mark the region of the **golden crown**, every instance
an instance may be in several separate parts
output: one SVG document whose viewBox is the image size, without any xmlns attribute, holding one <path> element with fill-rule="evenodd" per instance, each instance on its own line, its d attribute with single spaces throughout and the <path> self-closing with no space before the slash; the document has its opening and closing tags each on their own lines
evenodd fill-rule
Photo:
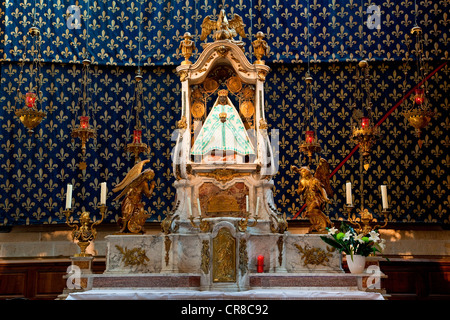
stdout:
<svg viewBox="0 0 450 320">
<path fill-rule="evenodd" d="M 228 90 L 224 89 L 218 91 L 218 96 L 227 96 L 228 94 Z"/>
</svg>

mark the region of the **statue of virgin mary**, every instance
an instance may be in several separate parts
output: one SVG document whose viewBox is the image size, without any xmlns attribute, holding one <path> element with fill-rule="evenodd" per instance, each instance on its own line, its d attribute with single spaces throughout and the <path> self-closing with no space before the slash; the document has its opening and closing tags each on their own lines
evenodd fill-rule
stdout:
<svg viewBox="0 0 450 320">
<path fill-rule="evenodd" d="M 224 89 L 218 92 L 218 98 L 198 134 L 191 151 L 193 155 L 201 156 L 210 155 L 213 151 L 217 157 L 217 151 L 222 151 L 227 155 L 224 159 L 229 160 L 229 156 L 238 154 L 242 156 L 255 154 L 254 150 L 244 125 L 237 111 L 228 97 L 228 91 Z"/>
</svg>

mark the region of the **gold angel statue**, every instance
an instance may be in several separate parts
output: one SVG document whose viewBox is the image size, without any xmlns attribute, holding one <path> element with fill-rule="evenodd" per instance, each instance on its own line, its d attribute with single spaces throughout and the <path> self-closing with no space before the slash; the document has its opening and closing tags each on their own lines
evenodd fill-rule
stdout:
<svg viewBox="0 0 450 320">
<path fill-rule="evenodd" d="M 307 206 L 306 210 L 303 214 L 303 217 L 308 217 L 311 223 L 311 227 L 309 228 L 309 232 L 315 231 L 317 232 L 321 232 L 325 231 L 326 227 L 331 226 L 331 221 L 325 214 L 323 211 L 327 202 L 330 202 L 329 197 L 334 196 L 329 181 L 329 176 L 330 172 L 329 165 L 325 159 L 320 158 L 314 177 L 312 171 L 307 167 L 298 168 L 294 166 L 290 166 L 292 170 L 300 174 L 301 178 L 298 186 L 297 193 L 302 196 Z"/>
<path fill-rule="evenodd" d="M 233 38 L 239 34 L 242 38 L 246 38 L 245 31 L 244 29 L 245 25 L 242 19 L 238 14 L 234 14 L 232 19 L 228 20 L 225 13 L 224 9 L 221 9 L 218 19 L 215 21 L 211 20 L 211 16 L 207 16 L 203 21 L 201 26 L 202 30 L 200 37 L 200 41 L 204 41 L 212 31 L 215 31 L 214 36 L 215 40 L 230 40 L 234 42 L 239 45 L 242 42 L 238 41 L 234 41 Z"/>
<path fill-rule="evenodd" d="M 118 222 L 121 227 L 120 232 L 144 233 L 144 226 L 145 222 L 150 215 L 146 213 L 142 200 L 142 196 L 151 197 L 155 186 L 155 181 L 153 180 L 155 175 L 153 169 L 147 169 L 142 172 L 143 166 L 150 161 L 148 160 L 143 160 L 135 165 L 127 174 L 125 177 L 113 190 L 115 192 L 121 191 L 119 195 L 114 199 L 117 200 L 124 196 L 121 205 L 122 218 L 121 216 Z M 149 181 L 152 180 L 149 187 Z"/>
</svg>

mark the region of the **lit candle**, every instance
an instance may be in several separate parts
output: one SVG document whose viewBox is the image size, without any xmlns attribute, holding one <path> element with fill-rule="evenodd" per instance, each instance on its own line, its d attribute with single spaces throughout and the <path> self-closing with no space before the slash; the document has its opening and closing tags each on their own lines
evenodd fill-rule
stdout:
<svg viewBox="0 0 450 320">
<path fill-rule="evenodd" d="M 259 273 L 263 273 L 264 269 L 264 257 L 263 255 L 259 255 L 257 258 L 257 272 Z"/>
<path fill-rule="evenodd" d="M 362 128 L 370 127 L 369 126 L 370 121 L 369 118 L 365 117 L 362 117 L 361 120 L 361 124 Z"/>
<path fill-rule="evenodd" d="M 306 142 L 311 144 L 312 142 L 313 144 L 314 138 L 314 131 L 306 131 Z"/>
<path fill-rule="evenodd" d="M 199 214 L 200 217 L 202 215 L 200 203 L 199 198 L 197 198 L 197 202 Z"/>
<path fill-rule="evenodd" d="M 388 209 L 388 203 L 387 190 L 387 186 L 385 185 L 381 185 L 382 201 L 382 205 L 384 210 Z"/>
<path fill-rule="evenodd" d="M 71 209 L 72 197 L 72 186 L 71 184 L 67 184 L 66 197 L 66 209 Z"/>
<path fill-rule="evenodd" d="M 190 197 L 187 198 L 188 204 L 188 209 L 191 217 L 193 216 L 192 212 L 191 201 Z"/>
<path fill-rule="evenodd" d="M 133 133 L 133 143 L 142 143 L 142 130 L 134 130 Z"/>
<path fill-rule="evenodd" d="M 422 89 L 415 89 L 414 102 L 418 105 L 422 105 L 422 104 L 424 100 L 424 90 Z"/>
<path fill-rule="evenodd" d="M 346 185 L 346 202 L 347 206 L 352 206 L 352 191 L 351 182 L 347 182 Z"/>
<path fill-rule="evenodd" d="M 255 214 L 258 215 L 259 207 L 259 197 L 257 197 L 257 201 L 256 206 Z"/>
<path fill-rule="evenodd" d="M 101 205 L 106 205 L 107 188 L 107 186 L 106 182 L 102 182 L 101 185 L 100 202 Z"/>
<path fill-rule="evenodd" d="M 27 92 L 25 96 L 25 102 L 28 107 L 31 108 L 35 105 L 36 100 L 37 96 L 36 95 L 34 92 Z"/>
<path fill-rule="evenodd" d="M 89 117 L 87 116 L 80 116 L 80 127 L 84 129 L 84 128 L 88 128 L 89 126 Z"/>
<path fill-rule="evenodd" d="M 246 195 L 246 212 L 249 212 L 249 202 L 248 195 Z"/>
</svg>

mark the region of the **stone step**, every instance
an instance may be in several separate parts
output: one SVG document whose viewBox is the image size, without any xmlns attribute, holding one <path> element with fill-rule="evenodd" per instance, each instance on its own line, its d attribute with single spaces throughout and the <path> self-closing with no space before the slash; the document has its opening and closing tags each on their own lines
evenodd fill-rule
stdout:
<svg viewBox="0 0 450 320">
<path fill-rule="evenodd" d="M 200 287 L 200 275 L 194 274 L 153 274 L 148 273 L 144 274 L 108 274 L 94 275 L 90 277 L 90 288 L 96 289 L 113 288 L 173 288 L 194 289 L 198 290 Z"/>
<path fill-rule="evenodd" d="M 256 274 L 250 274 L 249 279 L 249 284 L 251 288 L 305 288 L 309 287 L 320 288 L 351 288 L 358 289 L 358 278 L 360 277 L 351 274 L 341 273 L 295 273 L 289 274 L 285 273 L 281 274 L 271 273 L 260 273 Z"/>
</svg>

